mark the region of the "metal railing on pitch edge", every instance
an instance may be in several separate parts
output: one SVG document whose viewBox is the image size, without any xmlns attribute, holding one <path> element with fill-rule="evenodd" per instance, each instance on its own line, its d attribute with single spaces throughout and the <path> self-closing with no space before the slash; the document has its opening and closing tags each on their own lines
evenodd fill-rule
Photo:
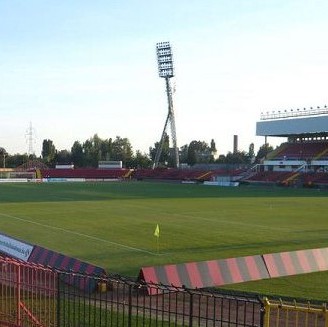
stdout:
<svg viewBox="0 0 328 327">
<path fill-rule="evenodd" d="M 78 274 L 71 272 L 55 271 L 38 265 L 14 261 L 7 258 L 0 258 L 0 326 L 72 327 L 133 326 L 191 326 L 250 327 L 254 326 L 275 327 L 286 326 L 305 327 L 328 327 L 327 310 L 325 305 L 300 304 L 295 302 L 275 301 L 266 299 L 262 300 L 255 296 L 237 295 L 232 293 L 224 295 L 222 291 L 206 290 L 194 290 L 163 285 L 147 284 L 119 276 L 107 276 L 103 277 Z"/>
<path fill-rule="evenodd" d="M 325 303 L 320 305 L 316 305 L 309 303 L 297 303 L 296 300 L 290 302 L 279 300 L 270 300 L 265 297 L 264 302 L 265 312 L 264 327 L 278 327 L 282 326 L 305 327 L 328 327 L 328 313 L 327 308 Z"/>
</svg>

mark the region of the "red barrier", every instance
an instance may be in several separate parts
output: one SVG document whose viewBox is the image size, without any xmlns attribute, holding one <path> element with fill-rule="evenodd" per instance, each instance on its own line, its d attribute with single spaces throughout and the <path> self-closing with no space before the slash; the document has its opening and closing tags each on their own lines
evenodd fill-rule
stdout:
<svg viewBox="0 0 328 327">
<path fill-rule="evenodd" d="M 139 274 L 139 279 L 143 280 L 150 283 L 156 283 L 166 285 L 171 285 L 176 287 L 201 288 L 215 286 L 219 286 L 227 284 L 236 283 L 269 278 L 268 272 L 261 256 L 257 255 L 258 256 L 251 256 L 208 261 L 187 263 L 174 265 L 170 265 L 150 267 L 142 267 Z"/>
<path fill-rule="evenodd" d="M 322 249 L 299 250 L 299 251 L 277 253 L 271 254 L 267 254 L 263 255 L 263 257 L 271 278 L 285 276 L 315 272 L 328 270 L 328 248 L 320 248 Z"/>
<path fill-rule="evenodd" d="M 168 285 L 176 287 L 200 288 L 230 284 L 270 278 L 315 272 L 328 270 L 328 248 L 321 248 L 319 249 L 301 250 L 297 251 L 277 253 L 225 259 L 208 261 L 177 264 L 141 268 L 139 275 L 139 279 L 149 283 Z"/>
<path fill-rule="evenodd" d="M 48 267 L 55 268 L 66 271 L 92 275 L 97 276 L 104 276 L 107 274 L 103 268 L 79 260 L 51 250 L 39 246 L 35 246 L 29 258 L 28 262 L 32 262 L 34 263 L 41 264 Z M 68 280 L 65 280 L 66 282 L 76 286 L 83 290 L 93 291 L 97 285 L 90 279 L 88 283 L 80 283 L 80 279 L 76 281 L 72 278 Z"/>
<path fill-rule="evenodd" d="M 40 264 L 46 267 L 55 268 L 61 270 L 78 273 L 99 276 L 106 276 L 106 271 L 102 268 L 86 262 L 81 261 L 77 259 L 42 247 L 37 245 L 33 245 L 25 242 L 4 234 L 0 232 L 0 253 L 3 253 L 7 256 L 12 257 L 25 262 Z M 83 290 L 93 291 L 97 285 L 91 281 L 88 283 L 80 283 L 80 281 L 69 279 L 67 282 L 76 286 Z"/>
</svg>

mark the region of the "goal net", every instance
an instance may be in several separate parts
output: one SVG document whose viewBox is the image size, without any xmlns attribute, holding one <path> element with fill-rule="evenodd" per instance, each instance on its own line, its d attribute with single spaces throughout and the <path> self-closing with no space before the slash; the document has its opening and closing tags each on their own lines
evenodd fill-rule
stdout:
<svg viewBox="0 0 328 327">
<path fill-rule="evenodd" d="M 4 179 L 10 181 L 10 180 L 27 181 L 36 179 L 36 173 L 34 172 L 15 171 L 0 171 L 0 179 Z"/>
</svg>

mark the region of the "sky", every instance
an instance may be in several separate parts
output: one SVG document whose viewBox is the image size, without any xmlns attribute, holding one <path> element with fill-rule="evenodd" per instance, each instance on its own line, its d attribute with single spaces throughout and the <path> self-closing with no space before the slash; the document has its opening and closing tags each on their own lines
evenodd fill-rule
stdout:
<svg viewBox="0 0 328 327">
<path fill-rule="evenodd" d="M 129 139 L 134 151 L 139 150 L 145 154 L 160 138 L 168 111 L 164 79 L 157 74 L 156 42 L 169 41 L 172 47 L 176 76 L 170 80 L 175 90 L 173 99 L 178 147 L 188 144 L 194 139 L 209 143 L 214 139 L 219 155 L 233 150 L 233 135 L 238 135 L 238 150 L 247 152 L 250 144 L 254 142 L 256 151 L 264 142 L 264 137 L 256 136 L 256 123 L 260 118 L 261 112 L 327 105 L 328 49 L 327 35 L 328 27 L 328 0 L 168 0 L 164 1 L 138 0 L 0 0 L 0 145 L 10 154 L 29 152 L 29 126 L 32 125 L 32 147 L 36 155 L 40 155 L 44 138 L 52 140 L 57 150 L 70 150 L 75 141 L 83 142 L 95 134 L 104 139 L 120 136 Z M 275 146 L 284 140 L 279 138 L 268 138 L 269 144 Z"/>
</svg>

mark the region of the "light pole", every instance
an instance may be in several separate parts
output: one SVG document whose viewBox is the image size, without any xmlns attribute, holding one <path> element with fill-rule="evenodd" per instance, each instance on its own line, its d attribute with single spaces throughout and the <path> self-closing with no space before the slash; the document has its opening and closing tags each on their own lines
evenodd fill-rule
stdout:
<svg viewBox="0 0 328 327">
<path fill-rule="evenodd" d="M 171 47 L 169 42 L 161 42 L 156 45 L 158 65 L 158 70 L 160 78 L 165 78 L 166 90 L 168 105 L 168 112 L 161 138 L 155 157 L 153 168 L 157 168 L 162 151 L 165 138 L 166 129 L 169 121 L 170 122 L 172 142 L 173 143 L 174 159 L 175 167 L 179 167 L 179 153 L 177 145 L 176 129 L 173 105 L 173 101 L 172 90 L 170 82 L 170 78 L 174 77 L 174 68 L 173 63 L 172 52 Z"/>
</svg>

